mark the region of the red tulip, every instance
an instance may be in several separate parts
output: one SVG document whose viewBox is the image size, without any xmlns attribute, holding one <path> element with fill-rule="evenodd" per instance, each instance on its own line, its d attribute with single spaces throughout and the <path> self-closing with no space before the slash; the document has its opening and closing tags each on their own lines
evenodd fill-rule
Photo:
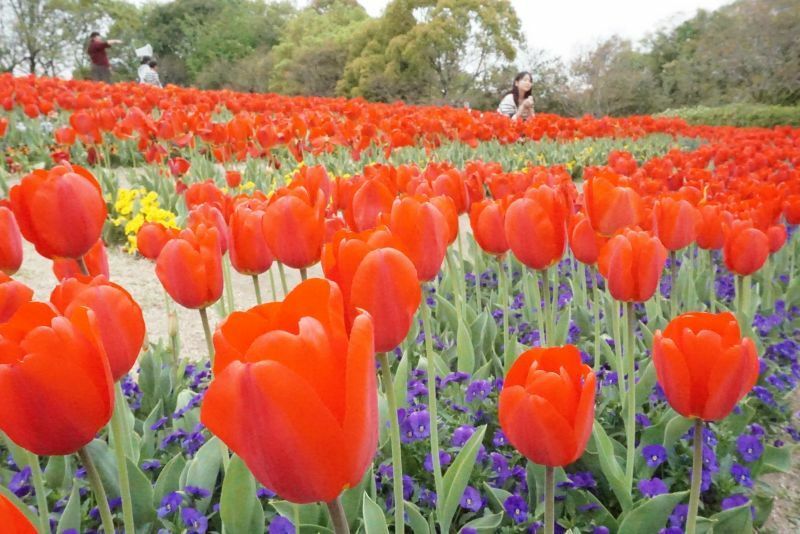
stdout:
<svg viewBox="0 0 800 534">
<path fill-rule="evenodd" d="M 473 203 L 470 209 L 469 216 L 473 235 L 478 245 L 487 253 L 502 256 L 509 250 L 504 228 L 505 215 L 509 204 L 508 200 L 504 199 L 496 200 L 484 199 L 479 202 Z"/>
<path fill-rule="evenodd" d="M 214 303 L 220 298 L 223 288 L 222 260 L 218 242 L 217 228 L 200 225 L 194 231 L 187 229 L 181 231 L 178 237 L 168 242 L 161 251 L 156 263 L 156 274 L 167 292 L 177 303 L 187 308 L 195 309 L 204 308 Z"/>
<path fill-rule="evenodd" d="M 447 220 L 439 208 L 430 202 L 417 197 L 406 196 L 395 200 L 389 218 L 389 227 L 392 234 L 402 243 L 403 251 L 411 260 L 417 271 L 418 278 L 422 281 L 429 281 L 434 279 L 440 270 L 446 252 L 449 227 Z"/>
<path fill-rule="evenodd" d="M 568 230 L 569 244 L 575 258 L 582 263 L 588 265 L 592 265 L 596 263 L 601 249 L 608 240 L 596 232 L 588 218 L 580 212 L 571 219 Z"/>
<path fill-rule="evenodd" d="M 191 165 L 187 159 L 180 157 L 175 157 L 167 160 L 167 165 L 173 177 L 178 177 L 182 176 L 187 173 L 191 166 Z"/>
<path fill-rule="evenodd" d="M 10 501 L 0 493 L 0 525 L 3 525 L 3 534 L 36 534 L 37 531 L 24 514 Z"/>
<path fill-rule="evenodd" d="M 241 184 L 242 176 L 240 172 L 235 170 L 227 170 L 225 173 L 225 179 L 228 186 L 232 189 L 238 188 Z"/>
<path fill-rule="evenodd" d="M 787 231 L 785 226 L 781 224 L 769 226 L 766 233 L 769 241 L 769 247 L 770 253 L 777 253 L 783 246 L 787 239 Z"/>
<path fill-rule="evenodd" d="M 593 227 L 601 234 L 609 236 L 623 228 L 637 225 L 642 218 L 642 202 L 640 196 L 631 188 L 625 185 L 622 177 L 610 171 L 602 170 L 588 175 L 584 187 L 584 194 L 586 210 Z"/>
<path fill-rule="evenodd" d="M 361 310 L 367 311 L 373 319 L 376 352 L 386 352 L 398 346 L 407 335 L 421 299 L 421 292 L 414 264 L 399 250 L 400 246 L 387 230 L 378 229 L 358 234 L 344 230 L 337 233 L 323 249 L 322 267 L 326 277 L 336 282 L 343 294 L 347 324 L 351 325 Z"/>
<path fill-rule="evenodd" d="M 258 481 L 287 500 L 298 503 L 331 502 L 346 488 L 358 485 L 376 453 L 378 430 L 377 390 L 375 376 L 372 325 L 368 314 L 355 317 L 349 337 L 346 333 L 341 294 L 335 284 L 322 279 L 311 279 L 300 284 L 281 302 L 265 304 L 244 312 L 234 312 L 217 330 L 214 339 L 216 349 L 215 376 L 202 403 L 201 421 L 243 459 Z"/>
<path fill-rule="evenodd" d="M 722 248 L 724 244 L 724 231 L 725 225 L 729 220 L 730 214 L 722 210 L 719 206 L 711 205 L 705 205 L 698 209 L 700 216 L 696 239 L 698 247 L 708 250 L 717 250 Z"/>
<path fill-rule="evenodd" d="M 517 259 L 531 269 L 544 270 L 558 262 L 564 254 L 566 243 L 566 218 L 567 212 L 563 197 L 554 189 L 545 185 L 529 189 L 524 196 L 512 202 L 507 209 L 504 225 L 505 233 L 511 250 Z"/>
<path fill-rule="evenodd" d="M 8 322 L 0 325 L 0 428 L 16 444 L 38 455 L 65 455 L 73 453 L 90 442 L 109 421 L 113 410 L 114 400 L 110 370 L 94 321 L 93 312 L 80 306 L 68 317 L 59 316 L 47 303 L 31 302 L 23 305 Z"/>
<path fill-rule="evenodd" d="M 748 338 L 742 338 L 737 320 L 730 311 L 717 314 L 696 312 L 681 315 L 672 320 L 663 332 L 657 331 L 653 340 L 653 360 L 656 368 L 657 378 L 672 408 L 684 417 L 695 417 L 708 421 L 717 421 L 726 417 L 734 407 L 754 386 L 758 378 L 759 366 L 755 344 Z"/>
<path fill-rule="evenodd" d="M 110 277 L 109 263 L 106 248 L 102 240 L 98 240 L 95 244 L 83 257 L 84 262 L 86 266 L 90 276 L 97 276 L 102 275 L 107 278 Z M 77 276 L 83 273 L 78 263 L 75 259 L 67 258 L 53 258 L 53 263 L 52 267 L 54 275 L 59 281 L 68 278 Z"/>
<path fill-rule="evenodd" d="M 624 232 L 613 237 L 603 247 L 598 258 L 598 266 L 601 274 L 608 282 L 608 288 L 613 298 L 619 301 L 636 302 L 643 302 L 649 299 L 656 291 L 666 260 L 667 252 L 659 240 L 643 231 L 625 230 Z"/>
<path fill-rule="evenodd" d="M 14 280 L 0 270 L 0 323 L 6 322 L 23 304 L 30 301 L 33 296 L 33 290 L 21 282 Z"/>
<path fill-rule="evenodd" d="M 580 354 L 577 348 L 571 345 L 561 347 L 543 348 L 533 348 L 520 355 L 507 374 L 499 400 L 498 415 L 501 428 L 511 444 L 525 457 L 538 464 L 552 467 L 565 466 L 577 460 L 583 453 L 592 431 L 595 406 L 595 377 L 590 367 L 581 363 Z"/>
<path fill-rule="evenodd" d="M 272 266 L 273 256 L 267 244 L 263 229 L 263 221 L 264 213 L 258 206 L 241 205 L 236 208 L 231 217 L 230 224 L 231 241 L 230 252 L 231 263 L 238 273 L 249 275 L 258 275 L 264 273 Z"/>
<path fill-rule="evenodd" d="M 309 267 L 319 261 L 325 232 L 325 213 L 324 191 L 318 190 L 313 203 L 304 187 L 298 187 L 290 190 L 285 190 L 271 199 L 263 217 L 263 232 L 269 248 L 278 260 L 287 266 L 300 269 Z"/>
<path fill-rule="evenodd" d="M 211 204 L 201 204 L 191 209 L 187 217 L 186 227 L 193 230 L 200 225 L 204 225 L 208 227 L 214 226 L 217 230 L 221 255 L 224 255 L 229 250 L 230 232 L 226 218 L 222 211 Z"/>
<path fill-rule="evenodd" d="M 140 306 L 124 288 L 109 281 L 103 276 L 92 277 L 81 276 L 62 281 L 51 293 L 50 300 L 63 316 L 71 316 L 78 307 L 85 307 L 93 311 L 100 336 L 109 362 L 112 378 L 117 381 L 130 371 L 136 361 L 143 344 L 145 335 L 145 323 Z"/>
<path fill-rule="evenodd" d="M 697 228 L 700 221 L 700 216 L 694 206 L 685 199 L 676 200 L 668 196 L 657 200 L 653 208 L 653 231 L 669 251 L 677 251 L 691 244 L 697 238 Z"/>
<path fill-rule="evenodd" d="M 430 198 L 430 202 L 437 207 L 444 217 L 447 223 L 447 227 L 448 231 L 446 240 L 448 245 L 452 244 L 458 238 L 459 226 L 459 217 L 455 204 L 451 198 L 447 196 L 441 195 Z"/>
<path fill-rule="evenodd" d="M 22 240 L 19 227 L 12 211 L 4 206 L 0 206 L 0 270 L 8 275 L 13 275 L 20 267 L 22 263 Z"/>
<path fill-rule="evenodd" d="M 381 180 L 377 179 L 366 180 L 355 192 L 349 208 L 345 210 L 345 218 L 352 229 L 356 231 L 364 231 L 375 227 L 378 223 L 378 219 L 381 214 L 390 212 L 395 196 Z"/>
<path fill-rule="evenodd" d="M 792 225 L 796 225 L 800 224 L 800 194 L 795 194 L 787 197 L 783 203 L 783 213 L 787 223 Z"/>
<path fill-rule="evenodd" d="M 723 260 L 728 269 L 733 273 L 743 276 L 751 275 L 763 266 L 769 256 L 770 245 L 768 236 L 762 231 L 753 227 L 749 221 L 735 221 L 727 231 L 723 251 Z"/>
<path fill-rule="evenodd" d="M 203 204 L 208 204 L 218 209 L 223 216 L 227 218 L 229 201 L 227 195 L 220 190 L 213 181 L 209 179 L 203 182 L 195 183 L 188 186 L 184 192 L 184 199 L 189 211 Z"/>
<path fill-rule="evenodd" d="M 142 256 L 151 260 L 156 260 L 161 251 L 168 241 L 178 236 L 178 230 L 173 228 L 169 228 L 159 223 L 153 222 L 146 222 L 139 228 L 136 238 L 137 249 Z"/>
<path fill-rule="evenodd" d="M 77 258 L 84 256 L 100 238 L 107 211 L 100 186 L 90 172 L 81 167 L 65 164 L 53 168 L 49 171 L 37 170 L 23 178 L 20 184 L 13 186 L 10 192 L 11 207 L 15 215 L 23 236 L 34 245 L 38 253 L 49 259 L 55 257 Z"/>
</svg>

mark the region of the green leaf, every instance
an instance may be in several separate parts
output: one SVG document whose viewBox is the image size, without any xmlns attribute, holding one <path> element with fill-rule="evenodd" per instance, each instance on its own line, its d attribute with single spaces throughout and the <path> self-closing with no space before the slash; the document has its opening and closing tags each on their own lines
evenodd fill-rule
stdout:
<svg viewBox="0 0 800 534">
<path fill-rule="evenodd" d="M 588 491 L 580 491 L 571 493 L 577 507 L 588 505 L 592 505 L 590 510 L 580 513 L 588 518 L 594 519 L 596 524 L 601 524 L 609 528 L 612 532 L 618 530 L 618 523 L 614 517 L 597 497 Z"/>
<path fill-rule="evenodd" d="M 472 528 L 481 533 L 491 533 L 496 532 L 503 519 L 503 513 L 497 513 L 493 514 L 488 514 L 472 520 L 462 527 L 462 529 L 458 532 L 462 532 L 464 528 Z"/>
<path fill-rule="evenodd" d="M 663 445 L 668 451 L 672 451 L 674 444 L 693 426 L 693 421 L 680 415 L 675 415 L 667 424 L 665 431 Z"/>
<path fill-rule="evenodd" d="M 457 363 L 457 370 L 472 375 L 475 365 L 475 354 L 469 329 L 464 322 L 461 322 L 458 327 L 456 339 Z"/>
<path fill-rule="evenodd" d="M 565 343 L 568 332 L 572 312 L 570 307 L 566 307 L 566 313 L 562 312 L 559 317 L 554 332 L 554 341 L 548 344 L 557 346 Z"/>
<path fill-rule="evenodd" d="M 600 463 L 601 469 L 606 477 L 612 490 L 619 500 L 623 510 L 629 509 L 632 505 L 632 498 L 628 487 L 625 482 L 625 476 L 623 471 L 614 452 L 614 446 L 611 439 L 599 423 L 595 421 L 593 427 L 592 440 L 594 441 Z"/>
<path fill-rule="evenodd" d="M 180 486 L 180 476 L 186 464 L 185 460 L 182 453 L 178 453 L 169 461 L 161 471 L 154 487 L 153 496 L 153 503 L 155 507 L 159 507 L 163 497 L 172 492 L 177 491 Z"/>
<path fill-rule="evenodd" d="M 256 481 L 244 462 L 235 454 L 230 461 L 223 481 L 220 500 L 220 515 L 225 531 L 229 534 L 246 534 L 252 532 L 263 532 L 265 520 L 262 506 L 256 494 Z"/>
<path fill-rule="evenodd" d="M 399 408 L 407 406 L 407 393 L 408 371 L 410 356 L 409 357 L 410 351 L 407 350 L 403 352 L 402 357 L 397 367 L 393 380 L 393 385 L 397 404 Z"/>
<path fill-rule="evenodd" d="M 87 452 L 91 458 L 97 469 L 108 498 L 116 498 L 120 496 L 117 467 L 113 452 L 109 448 L 106 442 L 95 438 L 92 442 L 85 446 Z"/>
<path fill-rule="evenodd" d="M 417 506 L 404 500 L 405 507 L 405 511 L 408 517 L 408 525 L 414 534 L 430 534 L 431 530 L 426 519 L 422 514 Z"/>
<path fill-rule="evenodd" d="M 495 488 L 484 482 L 483 485 L 489 498 L 489 502 L 493 505 L 493 508 L 499 512 L 504 512 L 504 503 L 507 498 L 513 494 L 500 488 Z"/>
<path fill-rule="evenodd" d="M 67 456 L 51 456 L 48 460 L 43 474 L 48 487 L 53 488 L 62 488 L 65 480 L 66 466 Z"/>
<path fill-rule="evenodd" d="M 133 511 L 134 518 L 137 529 L 144 526 L 148 525 L 156 520 L 156 509 L 153 502 L 153 487 L 149 479 L 133 461 L 126 459 L 127 463 L 129 483 L 132 497 Z"/>
<path fill-rule="evenodd" d="M 193 486 L 203 488 L 213 493 L 222 462 L 223 446 L 222 442 L 216 437 L 213 437 L 201 447 L 194 458 L 189 463 L 184 487 L 187 486 Z M 198 500 L 195 507 L 200 511 L 204 513 L 208 507 L 211 497 Z"/>
<path fill-rule="evenodd" d="M 677 493 L 663 494 L 647 500 L 625 515 L 620 525 L 618 534 L 637 534 L 647 532 L 657 532 L 666 525 L 668 519 L 676 505 L 683 501 L 688 495 L 687 491 Z"/>
<path fill-rule="evenodd" d="M 367 469 L 364 475 L 358 485 L 349 488 L 343 491 L 341 495 L 342 503 L 349 526 L 355 525 L 360 515 L 362 507 L 362 494 L 368 489 L 369 485 L 374 479 L 374 474 L 372 469 Z"/>
<path fill-rule="evenodd" d="M 437 514 L 441 532 L 449 532 L 452 520 L 459 505 L 460 500 L 468 483 L 470 475 L 475 464 L 475 460 L 487 427 L 483 425 L 476 430 L 458 454 L 443 478 L 443 495 L 437 503 Z"/>
<path fill-rule="evenodd" d="M 73 529 L 77 532 L 81 532 L 81 501 L 79 489 L 79 484 L 73 484 L 72 490 L 68 501 L 57 524 L 57 534 L 60 534 L 66 530 Z"/>
<path fill-rule="evenodd" d="M 140 456 L 143 458 L 151 458 L 155 455 L 156 449 L 155 437 L 156 431 L 151 429 L 162 415 L 163 402 L 159 399 L 156 405 L 142 424 L 143 432 L 142 441 L 140 447 Z"/>
<path fill-rule="evenodd" d="M 321 522 L 322 510 L 321 504 L 316 503 L 312 503 L 300 505 L 286 501 L 270 501 L 270 505 L 281 515 L 289 519 L 295 524 L 296 516 L 299 516 L 299 521 L 300 525 L 317 525 Z"/>
<path fill-rule="evenodd" d="M 765 446 L 760 468 L 758 470 L 758 474 L 777 473 L 789 473 L 792 469 L 792 453 L 795 447 L 788 445 L 779 448 L 770 445 Z"/>
<path fill-rule="evenodd" d="M 713 528 L 713 533 L 726 534 L 724 533 L 735 532 L 741 534 L 749 534 L 753 532 L 753 521 L 750 508 L 752 504 L 748 503 L 737 507 L 722 511 L 712 516 L 711 519 L 716 520 L 716 523 Z"/>
<path fill-rule="evenodd" d="M 652 358 L 647 365 L 647 366 L 636 384 L 636 399 L 635 404 L 637 408 L 641 406 L 645 400 L 647 400 L 656 381 L 656 371 Z"/>
<path fill-rule="evenodd" d="M 459 323 L 455 307 L 447 299 L 437 292 L 435 296 L 436 304 L 435 310 L 436 312 L 436 317 L 435 319 L 446 322 L 446 329 L 451 332 L 457 331 Z M 432 323 L 435 325 L 437 321 L 432 319 Z M 423 299 L 426 297 L 423 293 Z"/>
<path fill-rule="evenodd" d="M 38 525 L 38 516 L 22 501 L 3 484 L 0 484 L 0 494 L 10 501 L 33 525 Z"/>
<path fill-rule="evenodd" d="M 380 506 L 372 500 L 365 491 L 362 500 L 362 505 L 364 525 L 366 534 L 388 534 L 388 529 L 384 513 Z"/>
</svg>

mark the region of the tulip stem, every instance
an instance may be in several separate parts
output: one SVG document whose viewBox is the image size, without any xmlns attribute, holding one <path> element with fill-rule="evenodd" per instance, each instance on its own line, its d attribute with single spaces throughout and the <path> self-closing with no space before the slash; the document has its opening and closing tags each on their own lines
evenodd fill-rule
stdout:
<svg viewBox="0 0 800 534">
<path fill-rule="evenodd" d="M 429 425 L 430 429 L 431 452 L 436 495 L 443 495 L 443 482 L 439 454 L 438 429 L 437 403 L 436 396 L 436 376 L 434 358 L 434 353 L 432 344 L 433 330 L 431 327 L 431 312 L 423 287 L 423 303 L 422 307 L 423 317 L 423 326 L 425 333 L 425 345 L 427 365 L 427 381 L 430 421 Z M 442 503 L 443 499 L 437 502 Z"/>
<path fill-rule="evenodd" d="M 223 258 L 222 264 L 223 268 L 223 274 L 225 293 L 228 305 L 228 313 L 232 313 L 235 309 L 234 295 L 233 291 L 231 271 L 229 255 L 226 253 Z"/>
<path fill-rule="evenodd" d="M 279 273 L 282 287 L 284 295 L 284 298 L 288 293 L 288 289 L 284 267 L 282 263 L 278 262 Z"/>
<path fill-rule="evenodd" d="M 118 394 L 117 399 L 111 421 L 111 430 L 114 441 L 114 450 L 116 458 L 119 480 L 120 493 L 122 500 L 122 505 L 125 532 L 136 532 L 133 514 L 133 506 L 129 481 L 125 442 L 127 439 L 126 433 L 123 428 L 124 409 L 125 405 L 120 403 L 120 395 Z M 123 397 L 121 402 L 125 402 Z M 116 391 L 119 393 L 118 386 Z"/>
<path fill-rule="evenodd" d="M 532 282 L 531 286 L 533 290 L 533 298 L 537 313 L 537 322 L 539 330 L 539 346 L 542 347 L 546 346 L 546 335 L 544 323 L 544 313 L 542 307 L 541 297 L 539 287 L 539 271 L 533 269 L 532 274 Z"/>
<path fill-rule="evenodd" d="M 592 269 L 588 266 L 586 266 L 586 274 L 592 274 L 592 306 L 593 316 L 594 338 L 594 369 L 595 373 L 599 370 L 601 358 L 600 353 L 600 303 L 601 297 L 596 278 Z"/>
<path fill-rule="evenodd" d="M 103 529 L 105 533 L 115 533 L 114 524 L 105 490 L 98 472 L 86 448 L 78 449 L 77 453 L 86 471 L 100 513 Z"/>
<path fill-rule="evenodd" d="M 670 280 L 671 284 L 670 297 L 670 315 L 672 319 L 677 315 L 678 311 L 677 281 L 678 277 L 677 252 L 675 251 L 669 251 L 670 265 Z"/>
<path fill-rule="evenodd" d="M 632 487 L 635 456 L 635 413 L 636 409 L 635 402 L 635 389 L 636 385 L 635 374 L 635 334 L 635 322 L 636 320 L 634 306 L 634 302 L 626 302 L 624 310 L 627 321 L 625 336 L 625 362 L 627 378 L 626 423 L 626 485 L 630 491 Z M 623 377 L 619 377 L 620 382 Z"/>
<path fill-rule="evenodd" d="M 77 258 L 76 257 L 76 261 L 82 274 L 88 276 L 89 276 L 89 271 L 84 259 L 83 256 L 81 256 Z"/>
<path fill-rule="evenodd" d="M 389 412 L 391 447 L 393 474 L 393 484 L 395 527 L 395 532 L 404 532 L 403 466 L 402 461 L 401 441 L 397 411 L 397 400 L 395 394 L 389 360 L 387 352 L 381 352 L 379 356 L 384 390 L 388 404 Z"/>
<path fill-rule="evenodd" d="M 262 304 L 262 299 L 260 286 L 258 277 L 259 276 L 254 274 L 253 276 L 252 274 L 252 280 L 254 287 L 257 304 Z"/>
<path fill-rule="evenodd" d="M 334 534 L 349 534 L 349 528 L 340 495 L 336 497 L 333 501 L 326 503 L 334 528 Z M 299 525 L 298 524 L 296 528 L 299 533 Z"/>
<path fill-rule="evenodd" d="M 695 534 L 702 478 L 702 470 L 703 458 L 702 454 L 703 432 L 703 421 L 700 419 L 696 419 L 694 425 L 693 450 L 693 461 L 691 487 L 688 513 L 686 527 L 686 534 Z"/>
<path fill-rule="evenodd" d="M 209 322 L 207 314 L 207 308 L 200 308 L 199 310 L 203 326 L 208 353 L 211 364 L 213 369 L 214 359 L 214 350 Z"/>
<path fill-rule="evenodd" d="M 27 460 L 30 467 L 36 496 L 38 512 L 39 526 L 40 533 L 49 533 L 50 529 L 48 505 L 45 490 L 41 468 L 38 456 L 26 450 L 27 456 Z"/>
<path fill-rule="evenodd" d="M 302 281 L 306 281 L 308 277 L 307 272 L 307 268 L 301 268 L 299 269 L 301 278 Z"/>
<path fill-rule="evenodd" d="M 710 248 L 707 255 L 710 272 L 709 281 L 709 310 L 711 313 L 715 313 L 715 303 L 716 293 L 715 289 L 716 275 L 716 268 L 715 263 L 713 257 L 713 252 Z"/>
<path fill-rule="evenodd" d="M 551 287 L 550 289 L 550 273 L 549 268 L 541 271 L 543 284 L 543 291 L 542 293 L 544 304 L 543 308 L 545 336 L 546 344 L 549 345 L 553 343 L 552 318 Z"/>
<path fill-rule="evenodd" d="M 546 465 L 545 470 L 545 534 L 554 534 L 555 528 L 555 508 L 554 501 L 555 485 L 554 468 Z"/>
<path fill-rule="evenodd" d="M 501 285 L 500 290 L 502 294 L 503 330 L 503 359 L 505 371 L 507 373 L 513 362 L 513 355 L 510 346 L 509 323 L 509 295 L 510 291 L 509 276 L 505 271 L 506 263 L 502 259 L 498 259 L 499 267 L 499 273 Z M 510 271 L 511 267 L 510 261 L 507 264 Z"/>
<path fill-rule="evenodd" d="M 269 271 L 269 276 L 271 288 L 273 302 L 278 300 L 277 297 L 276 285 L 274 276 L 274 272 L 272 268 L 270 268 Z"/>
</svg>

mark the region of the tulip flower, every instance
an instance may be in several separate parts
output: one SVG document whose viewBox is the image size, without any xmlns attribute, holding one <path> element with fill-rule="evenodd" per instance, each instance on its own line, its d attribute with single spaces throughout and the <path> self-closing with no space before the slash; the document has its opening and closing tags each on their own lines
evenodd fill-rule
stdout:
<svg viewBox="0 0 800 534">
<path fill-rule="evenodd" d="M 450 197 L 442 195 L 430 198 L 430 203 L 437 207 L 444 217 L 447 223 L 447 234 L 446 241 L 448 245 L 454 243 L 459 234 L 459 215 L 456 209 L 456 205 Z"/>
<path fill-rule="evenodd" d="M 110 277 L 109 263 L 106 248 L 101 238 L 95 244 L 80 260 L 84 265 L 83 267 L 78 260 L 70 258 L 53 258 L 53 262 L 52 269 L 55 276 L 59 281 L 72 277 L 84 274 L 91 276 L 101 276 Z"/>
<path fill-rule="evenodd" d="M 235 270 L 242 274 L 256 276 L 265 272 L 269 269 L 273 261 L 273 256 L 267 244 L 263 229 L 263 221 L 264 213 L 258 206 L 245 204 L 237 207 L 232 214 L 230 221 L 231 244 L 230 249 L 231 262 Z"/>
<path fill-rule="evenodd" d="M 430 202 L 419 197 L 406 196 L 395 200 L 389 218 L 389 227 L 391 232 L 402 244 L 403 250 L 415 266 L 420 281 L 429 281 L 434 279 L 440 270 L 446 251 L 450 229 L 446 218 L 438 207 Z"/>
<path fill-rule="evenodd" d="M 504 227 L 505 216 L 509 203 L 506 199 L 495 200 L 484 199 L 479 202 L 473 203 L 469 213 L 470 222 L 474 238 L 481 249 L 490 254 L 502 256 L 510 249 L 506 237 Z"/>
<path fill-rule="evenodd" d="M 221 255 L 225 255 L 229 249 L 230 234 L 228 225 L 224 213 L 212 204 L 200 204 L 190 210 L 187 218 L 186 227 L 193 230 L 200 225 L 204 225 L 207 227 L 215 227 L 217 232 Z"/>
<path fill-rule="evenodd" d="M 379 179 L 371 179 L 364 182 L 354 193 L 349 207 L 344 214 L 349 226 L 356 231 L 363 231 L 376 227 L 381 214 L 390 212 L 396 195 Z"/>
<path fill-rule="evenodd" d="M 110 369 L 95 322 L 93 312 L 84 307 L 77 307 L 69 317 L 61 317 L 46 303 L 30 302 L 22 305 L 10 320 L 0 325 L 0 428 L 16 444 L 38 455 L 66 455 L 75 452 L 90 442 L 101 428 L 109 422 L 114 404 Z"/>
<path fill-rule="evenodd" d="M 0 525 L 3 525 L 3 534 L 36 534 L 36 529 L 22 512 L 10 501 L 0 493 Z"/>
<path fill-rule="evenodd" d="M 580 212 L 571 219 L 568 229 L 568 233 L 570 249 L 577 260 L 586 265 L 592 265 L 596 263 L 601 249 L 607 240 L 595 231 L 587 217 Z"/>
<path fill-rule="evenodd" d="M 665 197 L 657 200 L 653 208 L 653 226 L 654 232 L 667 250 L 676 251 L 686 247 L 696 239 L 698 226 L 700 222 L 700 216 L 696 208 L 685 199 L 677 200 L 669 197 Z"/>
<path fill-rule="evenodd" d="M 194 183 L 188 186 L 183 193 L 186 206 L 189 211 L 203 204 L 207 204 L 219 210 L 224 216 L 228 216 L 229 198 L 216 185 L 213 180 L 209 179 L 202 182 Z"/>
<path fill-rule="evenodd" d="M 378 419 L 372 328 L 371 320 L 366 313 L 356 316 L 349 337 L 346 331 L 342 296 L 335 284 L 323 279 L 311 279 L 300 284 L 281 302 L 261 305 L 244 312 L 233 312 L 214 334 L 217 353 L 214 378 L 203 401 L 200 419 L 208 428 L 242 458 L 259 482 L 285 499 L 296 503 L 333 502 L 345 488 L 359 485 L 377 449 Z"/>
<path fill-rule="evenodd" d="M 69 317 L 80 307 L 86 307 L 94 312 L 97 327 L 109 362 L 112 377 L 116 382 L 131 370 L 143 345 L 145 334 L 145 324 L 141 308 L 125 289 L 102 276 L 93 277 L 79 276 L 64 280 L 51 292 L 50 301 L 62 315 Z"/>
<path fill-rule="evenodd" d="M 704 205 L 698 209 L 700 217 L 697 229 L 697 235 L 696 239 L 698 247 L 707 250 L 718 250 L 722 248 L 724 244 L 725 236 L 724 231 L 726 223 L 729 223 L 730 214 L 722 210 L 719 206 L 713 205 Z"/>
<path fill-rule="evenodd" d="M 30 301 L 33 296 L 33 290 L 22 283 L 13 279 L 0 270 L 0 324 L 8 321 L 19 308 L 25 303 Z"/>
<path fill-rule="evenodd" d="M 178 236 L 178 230 L 173 228 L 169 228 L 159 223 L 153 222 L 146 222 L 139 228 L 136 238 L 137 251 L 144 257 L 151 260 L 156 260 L 161 251 L 168 241 Z"/>
<path fill-rule="evenodd" d="M 792 225 L 796 225 L 800 224 L 800 194 L 795 194 L 793 195 L 787 196 L 783 203 L 783 214 L 788 224 Z"/>
<path fill-rule="evenodd" d="M 317 194 L 313 200 L 304 187 L 297 187 L 272 196 L 263 216 L 263 232 L 268 246 L 278 261 L 291 267 L 304 270 L 319 261 L 325 232 L 324 201 L 324 193 L 317 189 Z"/>
<path fill-rule="evenodd" d="M 625 230 L 624 232 L 613 237 L 602 247 L 598 260 L 598 266 L 601 274 L 608 282 L 608 289 L 614 299 L 627 302 L 643 302 L 652 297 L 656 290 L 666 261 L 666 250 L 659 240 L 643 231 Z"/>
<path fill-rule="evenodd" d="M 769 226 L 766 233 L 769 241 L 769 247 L 770 253 L 777 253 L 783 246 L 787 239 L 787 231 L 785 226 L 781 224 Z"/>
<path fill-rule="evenodd" d="M 227 170 L 225 173 L 225 179 L 227 184 L 229 188 L 233 189 L 237 188 L 241 185 L 242 177 L 241 172 L 234 170 Z"/>
<path fill-rule="evenodd" d="M 0 205 L 0 271 L 10 276 L 17 272 L 21 265 L 23 257 L 22 252 L 22 240 L 20 230 L 12 210 Z"/>
<path fill-rule="evenodd" d="M 770 242 L 768 236 L 762 231 L 753 227 L 749 221 L 735 221 L 726 233 L 723 251 L 723 259 L 726 266 L 731 272 L 743 276 L 748 276 L 759 270 L 766 262 L 770 249 Z"/>
<path fill-rule="evenodd" d="M 49 259 L 56 257 L 80 258 L 88 252 L 100 238 L 107 211 L 100 186 L 90 172 L 81 167 L 65 164 L 54 167 L 49 171 L 37 170 L 23 178 L 19 184 L 11 188 L 10 194 L 11 206 L 23 237 L 34 244 L 38 253 Z"/>
<path fill-rule="evenodd" d="M 636 191 L 624 184 L 622 177 L 610 171 L 603 170 L 589 174 L 584 184 L 584 194 L 586 210 L 593 227 L 602 235 L 610 236 L 622 228 L 637 225 L 642 218 L 643 207 L 641 199 Z"/>
<path fill-rule="evenodd" d="M 498 413 L 499 424 L 508 440 L 520 453 L 533 462 L 546 466 L 546 477 L 545 518 L 551 533 L 554 522 L 554 483 L 553 468 L 566 466 L 582 456 L 591 433 L 594 420 L 595 400 L 595 376 L 590 367 L 581 363 L 580 352 L 575 346 L 567 345 L 562 347 L 534 348 L 522 353 L 507 372 L 499 398 Z"/>
<path fill-rule="evenodd" d="M 686 418 L 695 418 L 694 433 L 694 455 L 691 490 L 687 523 L 687 532 L 694 532 L 698 507 L 703 466 L 703 421 L 718 421 L 725 418 L 735 406 L 755 385 L 759 372 L 759 364 L 755 345 L 751 339 L 742 337 L 736 317 L 730 312 L 716 314 L 695 312 L 681 315 L 673 319 L 663 332 L 657 330 L 653 339 L 653 357 L 657 378 L 671 407 Z"/>
<path fill-rule="evenodd" d="M 218 243 L 218 233 L 216 228 L 201 224 L 194 230 L 185 229 L 179 233 L 178 238 L 169 241 L 163 248 L 156 261 L 156 274 L 168 294 L 180 305 L 192 309 L 199 309 L 207 307 L 219 299 L 223 289 L 221 255 Z"/>
<path fill-rule="evenodd" d="M 531 269 L 544 270 L 558 262 L 564 254 L 566 243 L 566 220 L 567 210 L 562 196 L 554 189 L 548 186 L 542 186 L 528 190 L 524 196 L 512 202 L 507 209 L 504 225 L 506 237 L 511 250 L 519 261 Z"/>
</svg>

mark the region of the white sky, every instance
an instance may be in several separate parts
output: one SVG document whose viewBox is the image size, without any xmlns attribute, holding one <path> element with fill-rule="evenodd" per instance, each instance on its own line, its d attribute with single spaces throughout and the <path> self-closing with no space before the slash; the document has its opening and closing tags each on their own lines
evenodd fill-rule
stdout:
<svg viewBox="0 0 800 534">
<path fill-rule="evenodd" d="M 603 39 L 615 34 L 635 41 L 664 26 L 671 27 L 693 16 L 698 9 L 713 10 L 733 0 L 518 0 L 510 0 L 520 18 L 525 36 L 530 46 L 547 51 L 565 60 L 569 60 Z M 389 0 L 358 0 L 372 17 L 380 15 Z"/>
</svg>

